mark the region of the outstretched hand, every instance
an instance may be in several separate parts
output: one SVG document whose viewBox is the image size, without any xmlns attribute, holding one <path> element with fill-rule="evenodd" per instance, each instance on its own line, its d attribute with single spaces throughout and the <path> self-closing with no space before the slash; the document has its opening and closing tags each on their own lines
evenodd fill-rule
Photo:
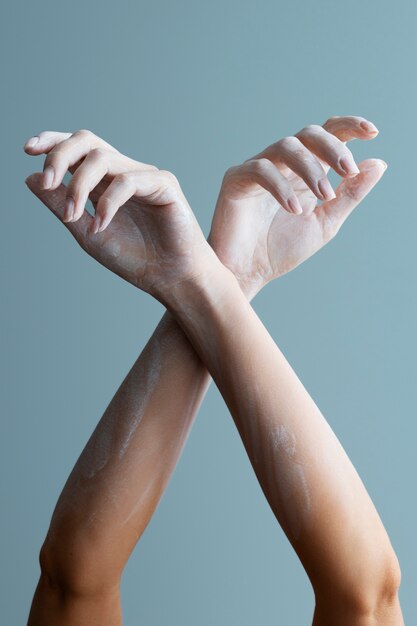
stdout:
<svg viewBox="0 0 417 626">
<path fill-rule="evenodd" d="M 235 275 L 249 297 L 253 297 L 267 282 L 286 273 L 311 256 L 334 237 L 347 217 L 381 178 L 386 168 L 386 163 L 378 159 L 368 159 L 357 165 L 345 142 L 355 138 L 365 140 L 374 138 L 379 132 L 372 123 L 360 117 L 331 117 L 323 126 L 313 125 L 304 128 L 294 136 L 286 137 L 269 146 L 265 150 L 238 166 L 231 167 L 225 174 L 214 214 L 209 240 L 219 258 Z M 331 167 L 343 179 L 334 192 L 326 174 Z"/>
<path fill-rule="evenodd" d="M 30 176 L 25 180 L 29 188 L 67 227 L 84 250 L 106 267 L 134 285 L 150 293 L 165 303 L 167 294 L 178 283 L 196 278 L 202 273 L 207 272 L 216 257 L 206 241 L 175 176 L 171 173 L 129 158 L 89 131 L 81 130 L 72 134 L 46 131 L 30 139 L 25 145 L 25 151 L 31 155 L 47 154 L 43 171 Z M 67 188 L 62 182 L 67 170 L 74 174 Z M 94 218 L 85 208 L 88 198 L 92 201 L 95 212 Z"/>
</svg>

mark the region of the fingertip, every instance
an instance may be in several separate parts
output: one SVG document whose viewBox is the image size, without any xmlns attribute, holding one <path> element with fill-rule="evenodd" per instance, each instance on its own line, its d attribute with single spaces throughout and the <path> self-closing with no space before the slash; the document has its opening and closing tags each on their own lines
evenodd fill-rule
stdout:
<svg viewBox="0 0 417 626">
<path fill-rule="evenodd" d="M 43 174 L 38 172 L 37 173 L 33 173 L 26 177 L 25 180 L 25 184 L 31 189 L 35 188 L 40 186 L 40 181 L 42 180 Z"/>
<path fill-rule="evenodd" d="M 75 212 L 74 213 L 68 221 L 73 222 L 77 222 L 82 216 L 84 211 L 79 211 L 79 210 Z"/>
<path fill-rule="evenodd" d="M 24 145 L 23 148 L 26 152 L 29 152 L 35 149 L 35 147 L 39 142 L 39 138 L 38 136 L 34 136 L 30 138 L 29 138 Z"/>
<path fill-rule="evenodd" d="M 378 129 L 372 122 L 365 120 L 360 123 L 360 126 L 362 130 L 363 130 L 372 138 L 378 135 L 379 134 L 379 130 Z"/>
<path fill-rule="evenodd" d="M 287 203 L 289 210 L 290 213 L 297 215 L 303 214 L 303 210 L 299 201 L 297 197 L 295 196 L 293 197 L 288 198 Z"/>
<path fill-rule="evenodd" d="M 336 196 L 335 192 L 330 183 L 327 177 L 324 177 L 317 182 L 317 186 L 320 193 L 319 199 L 326 201 L 334 199 Z"/>
<path fill-rule="evenodd" d="M 360 172 L 367 172 L 373 170 L 381 170 L 383 174 L 384 173 L 388 167 L 388 165 L 384 160 L 375 158 L 373 159 L 369 159 L 367 160 L 362 162 L 359 167 L 360 167 Z"/>
<path fill-rule="evenodd" d="M 101 233 L 102 232 L 107 228 L 108 224 L 103 221 L 100 225 L 98 231 L 99 232 Z"/>
<path fill-rule="evenodd" d="M 106 226 L 104 223 L 104 218 L 98 214 L 96 213 L 90 224 L 90 230 L 91 234 L 97 234 L 103 230 Z"/>
<path fill-rule="evenodd" d="M 354 157 L 346 156 L 341 158 L 340 157 L 338 165 L 341 172 L 342 177 L 354 177 L 360 173 L 360 171 L 353 158 Z"/>
<path fill-rule="evenodd" d="M 96 215 L 93 219 L 90 225 L 90 233 L 94 235 L 98 233 L 99 231 L 100 224 L 100 220 L 99 216 Z"/>
</svg>

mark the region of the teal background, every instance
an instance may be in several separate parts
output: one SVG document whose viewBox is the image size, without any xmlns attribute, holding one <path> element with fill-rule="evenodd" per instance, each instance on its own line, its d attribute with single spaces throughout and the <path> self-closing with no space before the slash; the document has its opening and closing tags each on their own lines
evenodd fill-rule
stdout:
<svg viewBox="0 0 417 626">
<path fill-rule="evenodd" d="M 162 307 L 84 255 L 63 227 L 27 189 L 23 178 L 42 167 L 42 160 L 27 157 L 21 148 L 28 137 L 43 130 L 90 129 L 130 156 L 175 172 L 206 233 L 224 170 L 282 136 L 292 134 L 308 123 L 321 123 L 331 115 L 356 114 L 370 118 L 381 131 L 373 142 L 351 144 L 356 158 L 381 157 L 390 165 L 381 183 L 348 220 L 336 239 L 307 263 L 262 291 L 253 305 L 323 411 L 356 466 L 386 526 L 402 566 L 401 598 L 406 624 L 416 623 L 416 452 L 416 294 L 415 243 L 417 222 L 415 201 L 416 161 L 416 2 L 263 1 L 92 2 L 16 2 L 2 6 L 1 32 L 2 96 L 1 166 L 2 178 L 1 249 L 2 295 L 2 400 L 0 473 L 2 485 L 1 548 L 1 620 L 11 626 L 25 624 L 38 574 L 38 555 L 55 503 L 70 470 L 116 388 L 146 342 L 162 312 Z M 170 485 L 125 571 L 122 590 L 126 626 L 302 625 L 311 623 L 314 600 L 306 575 L 264 499 L 229 414 L 214 386 L 203 405 Z"/>
</svg>

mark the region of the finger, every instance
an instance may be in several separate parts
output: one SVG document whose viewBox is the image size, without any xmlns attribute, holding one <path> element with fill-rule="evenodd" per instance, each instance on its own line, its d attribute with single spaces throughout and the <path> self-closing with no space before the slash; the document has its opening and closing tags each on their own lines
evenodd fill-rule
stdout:
<svg viewBox="0 0 417 626">
<path fill-rule="evenodd" d="M 291 185 L 286 178 L 269 159 L 263 158 L 258 159 L 251 159 L 245 162 L 241 165 L 232 169 L 230 176 L 230 182 L 235 181 L 241 184 L 256 183 L 270 193 L 287 212 L 300 215 L 303 211 L 298 199 Z"/>
<path fill-rule="evenodd" d="M 24 149 L 27 154 L 36 155 L 47 153 L 59 143 L 71 136 L 71 133 L 51 131 L 44 131 L 32 137 L 27 140 L 24 146 Z"/>
<path fill-rule="evenodd" d="M 138 197 L 145 203 L 157 206 L 167 205 L 179 199 L 181 190 L 175 176 L 169 172 L 160 170 L 151 171 L 147 170 L 126 172 L 116 176 L 99 200 L 97 204 L 95 217 L 91 226 L 91 233 L 101 232 L 108 226 L 120 207 L 124 205 L 128 200 L 134 196 Z"/>
<path fill-rule="evenodd" d="M 43 175 L 40 171 L 31 175 L 25 181 L 30 190 L 42 201 L 61 222 L 63 222 L 66 197 L 67 190 L 65 185 L 60 185 L 57 189 L 50 191 L 44 190 L 42 185 Z M 79 243 L 83 245 L 87 237 L 89 227 L 92 221 L 92 216 L 85 212 L 80 220 L 74 223 L 69 223 L 65 225 Z"/>
<path fill-rule="evenodd" d="M 74 221 L 80 218 L 85 208 L 86 203 L 89 197 L 95 198 L 97 202 L 103 193 L 103 188 L 98 198 L 99 189 L 96 188 L 105 176 L 115 176 L 128 171 L 136 171 L 142 169 L 148 171 L 158 171 L 158 168 L 140 163 L 129 158 L 117 152 L 110 151 L 104 148 L 95 148 L 89 152 L 82 163 L 77 169 L 70 182 L 67 189 L 67 198 L 64 221 Z M 93 194 L 94 189 L 97 193 Z"/>
<path fill-rule="evenodd" d="M 92 149 L 100 147 L 105 147 L 110 150 L 116 152 L 114 148 L 88 130 L 82 130 L 74 132 L 69 138 L 59 143 L 48 152 L 44 165 L 44 172 L 43 189 L 56 189 L 59 184 L 61 184 L 64 177 L 69 168 L 85 157 Z"/>
<path fill-rule="evenodd" d="M 352 154 L 348 147 L 333 134 L 325 130 L 322 126 L 316 125 L 309 125 L 304 128 L 295 135 L 303 144 L 304 146 L 330 166 L 342 177 L 358 175 L 359 170 Z"/>
<path fill-rule="evenodd" d="M 67 188 L 67 197 L 64 218 L 64 222 L 75 221 L 80 218 L 83 213 L 87 201 L 90 194 L 107 173 L 115 174 L 126 169 L 127 165 L 117 167 L 117 160 L 124 161 L 123 156 L 107 150 L 103 148 L 93 148 L 87 155 L 75 172 Z"/>
<path fill-rule="evenodd" d="M 356 139 L 366 140 L 373 139 L 379 132 L 375 125 L 365 118 L 358 116 L 333 116 L 326 121 L 323 125 L 323 128 L 334 135 L 343 142 L 358 138 Z"/>
<path fill-rule="evenodd" d="M 305 147 L 297 137 L 292 136 L 281 139 L 267 148 L 257 157 L 263 157 L 269 159 L 276 164 L 280 163 L 284 164 L 300 177 L 320 200 L 329 200 L 335 197 L 334 191 L 319 160 Z"/>
<path fill-rule="evenodd" d="M 336 189 L 336 199 L 324 203 L 317 209 L 318 217 L 326 220 L 328 229 L 332 236 L 337 233 L 340 227 L 354 209 L 366 196 L 378 182 L 382 177 L 387 167 L 386 163 L 379 159 L 369 159 L 359 163 L 360 174 L 352 178 L 345 178 Z"/>
</svg>

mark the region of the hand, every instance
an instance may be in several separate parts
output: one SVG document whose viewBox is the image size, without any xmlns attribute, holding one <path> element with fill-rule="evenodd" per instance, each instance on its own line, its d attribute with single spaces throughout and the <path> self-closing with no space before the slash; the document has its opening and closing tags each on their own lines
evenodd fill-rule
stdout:
<svg viewBox="0 0 417 626">
<path fill-rule="evenodd" d="M 360 117 L 332 117 L 322 125 L 307 126 L 294 136 L 281 139 L 241 165 L 230 168 L 225 174 L 213 218 L 209 241 L 219 258 L 235 275 L 246 294 L 251 298 L 269 281 L 286 273 L 311 256 L 335 236 L 344 221 L 382 176 L 387 166 L 382 160 L 369 159 L 357 165 L 345 142 L 355 138 L 367 140 L 375 137 L 378 131 L 372 123 Z M 344 178 L 334 192 L 326 175 L 331 167 Z"/>
<path fill-rule="evenodd" d="M 43 172 L 30 175 L 25 181 L 31 190 L 67 227 L 84 250 L 106 267 L 134 285 L 150 293 L 163 302 L 173 287 L 183 281 L 194 280 L 202 273 L 208 272 L 214 260 L 219 265 L 217 258 L 206 241 L 174 175 L 155 167 L 132 160 L 89 131 L 82 130 L 74 133 L 43 132 L 27 141 L 25 151 L 31 155 L 47 154 Z M 94 218 L 84 208 L 89 197 L 95 210 Z M 67 188 L 61 183 L 68 169 L 73 175 Z"/>
</svg>

